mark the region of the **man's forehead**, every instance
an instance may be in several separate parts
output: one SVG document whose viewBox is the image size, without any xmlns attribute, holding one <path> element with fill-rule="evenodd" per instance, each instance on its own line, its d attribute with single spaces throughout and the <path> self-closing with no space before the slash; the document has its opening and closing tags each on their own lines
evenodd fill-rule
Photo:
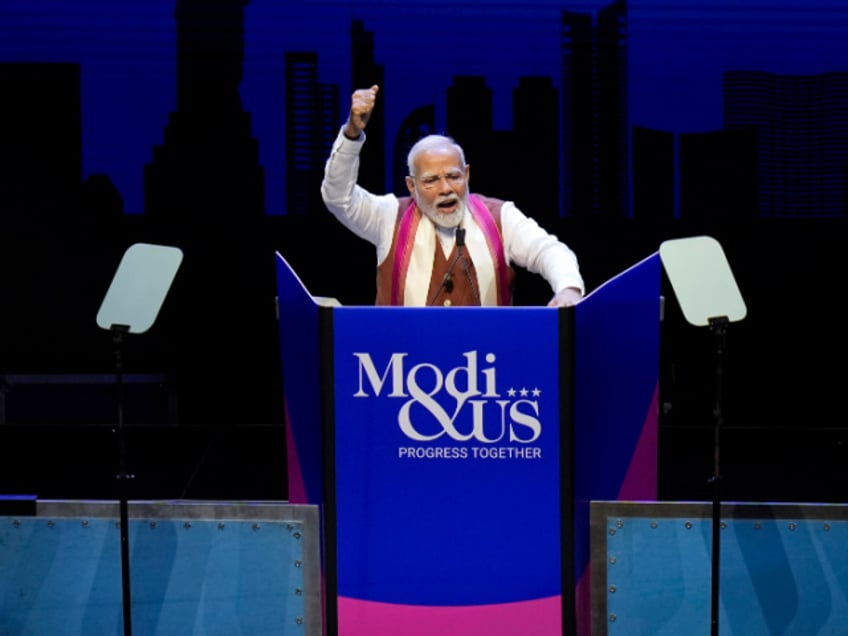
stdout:
<svg viewBox="0 0 848 636">
<path fill-rule="evenodd" d="M 461 163 L 461 158 L 459 152 L 451 145 L 446 144 L 441 146 L 429 148 L 421 152 L 418 156 L 416 162 L 421 170 L 425 170 L 429 166 L 436 166 L 440 168 L 449 167 L 455 167 L 462 170 L 464 167 Z"/>
</svg>

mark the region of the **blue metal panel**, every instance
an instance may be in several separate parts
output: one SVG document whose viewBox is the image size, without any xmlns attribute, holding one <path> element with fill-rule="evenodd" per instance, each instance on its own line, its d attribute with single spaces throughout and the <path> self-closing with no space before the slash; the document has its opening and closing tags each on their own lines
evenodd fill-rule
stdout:
<svg viewBox="0 0 848 636">
<path fill-rule="evenodd" d="M 821 507 L 814 510 L 793 507 L 799 512 L 793 516 L 784 515 L 782 510 L 759 506 L 760 515 L 744 514 L 724 520 L 721 541 L 719 629 L 722 636 L 771 636 L 775 634 L 845 635 L 848 629 L 848 507 Z M 604 587 L 598 593 L 603 594 L 604 606 L 597 614 L 601 628 L 592 632 L 597 635 L 657 636 L 706 635 L 710 634 L 711 562 L 711 520 L 708 515 L 676 516 L 638 516 L 639 504 L 627 504 L 630 513 L 606 515 L 604 548 L 597 553 L 599 567 L 604 569 Z M 650 504 L 655 510 L 663 504 Z"/>
<path fill-rule="evenodd" d="M 238 635 L 304 634 L 303 528 L 298 523 L 277 521 L 203 520 L 180 521 L 157 519 L 130 521 L 132 617 L 135 633 L 168 636 L 176 634 L 233 636 Z M 0 517 L 0 634 L 7 636 L 25 635 L 122 634 L 122 598 L 118 525 L 114 519 L 61 519 Z"/>
</svg>

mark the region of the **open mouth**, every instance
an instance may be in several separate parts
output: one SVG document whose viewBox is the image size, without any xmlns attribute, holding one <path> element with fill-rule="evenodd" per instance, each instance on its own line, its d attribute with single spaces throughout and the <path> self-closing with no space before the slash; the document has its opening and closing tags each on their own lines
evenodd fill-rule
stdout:
<svg viewBox="0 0 848 636">
<path fill-rule="evenodd" d="M 438 202 L 436 207 L 441 211 L 449 212 L 456 208 L 458 201 L 452 198 L 452 199 L 445 200 Z"/>
</svg>

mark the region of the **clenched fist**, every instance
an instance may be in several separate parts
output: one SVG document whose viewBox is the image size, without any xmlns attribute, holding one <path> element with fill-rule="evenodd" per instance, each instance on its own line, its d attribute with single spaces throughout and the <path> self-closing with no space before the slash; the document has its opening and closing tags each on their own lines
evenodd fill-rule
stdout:
<svg viewBox="0 0 848 636">
<path fill-rule="evenodd" d="M 351 102 L 351 108 L 344 132 L 345 136 L 351 139 L 358 139 L 366 126 L 375 106 L 376 98 L 379 89 L 379 85 L 374 85 L 369 88 L 355 90 L 352 95 Z"/>
</svg>

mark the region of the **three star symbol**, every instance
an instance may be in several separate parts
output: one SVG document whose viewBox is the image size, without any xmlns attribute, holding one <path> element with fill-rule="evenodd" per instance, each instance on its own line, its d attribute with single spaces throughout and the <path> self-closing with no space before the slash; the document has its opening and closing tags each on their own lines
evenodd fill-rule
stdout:
<svg viewBox="0 0 848 636">
<path fill-rule="evenodd" d="M 541 390 L 537 388 L 530 390 L 525 387 L 520 388 L 522 389 L 517 390 L 512 387 L 507 391 L 508 397 L 514 397 L 518 394 L 522 397 L 526 397 L 532 393 L 532 396 L 538 398 L 541 394 Z"/>
</svg>

